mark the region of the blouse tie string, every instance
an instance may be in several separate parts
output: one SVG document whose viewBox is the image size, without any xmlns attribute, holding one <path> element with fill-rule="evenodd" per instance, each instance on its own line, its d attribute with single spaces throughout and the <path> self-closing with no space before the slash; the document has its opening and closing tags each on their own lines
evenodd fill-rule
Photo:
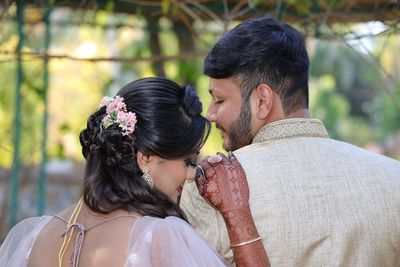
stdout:
<svg viewBox="0 0 400 267">
<path fill-rule="evenodd" d="M 70 260 L 70 264 L 72 264 L 72 267 L 78 267 L 80 255 L 85 235 L 85 227 L 83 224 L 79 223 L 76 223 L 69 225 L 66 230 L 62 235 L 63 238 L 73 227 L 77 231 L 77 235 L 75 240 L 75 244 L 72 255 L 71 254 Z"/>
<path fill-rule="evenodd" d="M 64 237 L 70 235 L 70 231 L 76 230 L 77 234 L 75 238 L 75 244 L 70 259 L 70 264 L 72 264 L 72 267 L 79 267 L 79 263 L 81 251 L 83 244 L 86 232 L 96 227 L 115 219 L 128 217 L 133 218 L 137 218 L 137 216 L 133 215 L 118 215 L 120 216 L 116 216 L 108 218 L 98 223 L 87 228 L 82 224 L 80 223 L 73 223 L 68 225 L 65 231 L 60 237 Z M 63 221 L 68 224 L 68 221 L 61 217 L 57 215 L 53 216 Z"/>
</svg>

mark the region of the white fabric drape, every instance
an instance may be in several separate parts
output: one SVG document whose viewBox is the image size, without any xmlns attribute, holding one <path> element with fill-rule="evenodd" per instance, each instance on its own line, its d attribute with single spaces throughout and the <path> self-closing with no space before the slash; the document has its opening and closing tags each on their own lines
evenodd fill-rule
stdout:
<svg viewBox="0 0 400 267">
<path fill-rule="evenodd" d="M 163 219 L 145 216 L 136 219 L 131 230 L 128 248 L 128 257 L 125 263 L 124 267 L 142 266 L 146 267 L 157 266 L 169 267 L 204 266 L 210 267 L 229 266 L 193 229 L 191 226 L 181 219 L 174 217 L 168 217 Z M 6 239 L 0 248 L 0 267 L 27 267 L 31 249 L 39 233 L 53 217 L 51 216 L 44 216 L 26 219 L 15 226 L 9 233 Z"/>
</svg>

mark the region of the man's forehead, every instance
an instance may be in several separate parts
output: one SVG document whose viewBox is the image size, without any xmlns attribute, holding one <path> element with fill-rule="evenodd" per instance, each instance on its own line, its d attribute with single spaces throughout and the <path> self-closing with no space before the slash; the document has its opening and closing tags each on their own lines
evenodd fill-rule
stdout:
<svg viewBox="0 0 400 267">
<path fill-rule="evenodd" d="M 232 78 L 227 78 L 229 79 L 210 79 L 209 86 L 209 90 L 208 90 L 211 95 L 217 94 L 232 93 L 236 91 L 240 92 L 240 88 L 239 87 Z"/>
<path fill-rule="evenodd" d="M 209 82 L 209 86 L 208 91 L 210 95 L 212 95 L 216 93 L 217 89 L 216 85 L 215 84 L 216 82 L 214 81 L 216 80 L 211 78 Z"/>
</svg>

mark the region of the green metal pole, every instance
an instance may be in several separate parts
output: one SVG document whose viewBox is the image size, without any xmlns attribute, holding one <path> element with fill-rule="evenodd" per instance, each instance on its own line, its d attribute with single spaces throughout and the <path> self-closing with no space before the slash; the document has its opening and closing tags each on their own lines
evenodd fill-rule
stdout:
<svg viewBox="0 0 400 267">
<path fill-rule="evenodd" d="M 281 1 L 279 1 L 278 11 L 277 15 L 277 19 L 282 20 L 283 17 L 286 11 L 287 7 L 285 2 Z"/>
<path fill-rule="evenodd" d="M 24 38 L 23 34 L 24 16 L 24 0 L 17 0 L 17 14 L 18 34 L 19 38 L 18 43 L 16 49 L 17 55 L 17 76 L 15 98 L 15 107 L 14 130 L 14 135 L 13 140 L 14 150 L 10 186 L 10 194 L 9 211 L 8 224 L 9 228 L 13 227 L 16 224 L 18 207 L 18 195 L 20 163 L 20 144 L 21 112 L 21 87 L 23 83 L 23 73 L 21 57 L 20 53 L 22 49 Z"/>
<path fill-rule="evenodd" d="M 49 61 L 47 55 L 51 39 L 50 30 L 50 20 L 49 20 L 51 12 L 48 1 L 46 1 L 46 10 L 44 15 L 45 31 L 45 49 L 44 66 L 44 70 L 43 83 L 44 81 L 43 90 L 43 99 L 44 107 L 42 129 L 42 136 L 41 149 L 42 155 L 40 167 L 38 186 L 38 208 L 37 212 L 39 216 L 43 215 L 46 207 L 47 198 L 46 197 L 46 190 L 47 178 L 45 169 L 47 161 L 47 148 L 48 126 L 48 97 L 49 75 L 49 69 L 48 65 Z"/>
</svg>

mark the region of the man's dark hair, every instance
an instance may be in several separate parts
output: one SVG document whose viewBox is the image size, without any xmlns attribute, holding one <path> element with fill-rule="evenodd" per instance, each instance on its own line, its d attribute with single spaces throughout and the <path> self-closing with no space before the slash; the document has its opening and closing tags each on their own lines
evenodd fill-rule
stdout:
<svg viewBox="0 0 400 267">
<path fill-rule="evenodd" d="M 263 17 L 255 19 L 250 19 L 240 24 L 225 34 L 214 46 L 209 52 L 204 63 L 204 74 L 212 78 L 218 79 L 233 78 L 237 79 L 242 92 L 242 98 L 245 102 L 253 90 L 263 83 L 268 85 L 280 96 L 285 114 L 288 114 L 300 108 L 308 108 L 308 80 L 309 60 L 305 46 L 304 37 L 294 28 L 284 23 L 269 17 Z"/>
</svg>

